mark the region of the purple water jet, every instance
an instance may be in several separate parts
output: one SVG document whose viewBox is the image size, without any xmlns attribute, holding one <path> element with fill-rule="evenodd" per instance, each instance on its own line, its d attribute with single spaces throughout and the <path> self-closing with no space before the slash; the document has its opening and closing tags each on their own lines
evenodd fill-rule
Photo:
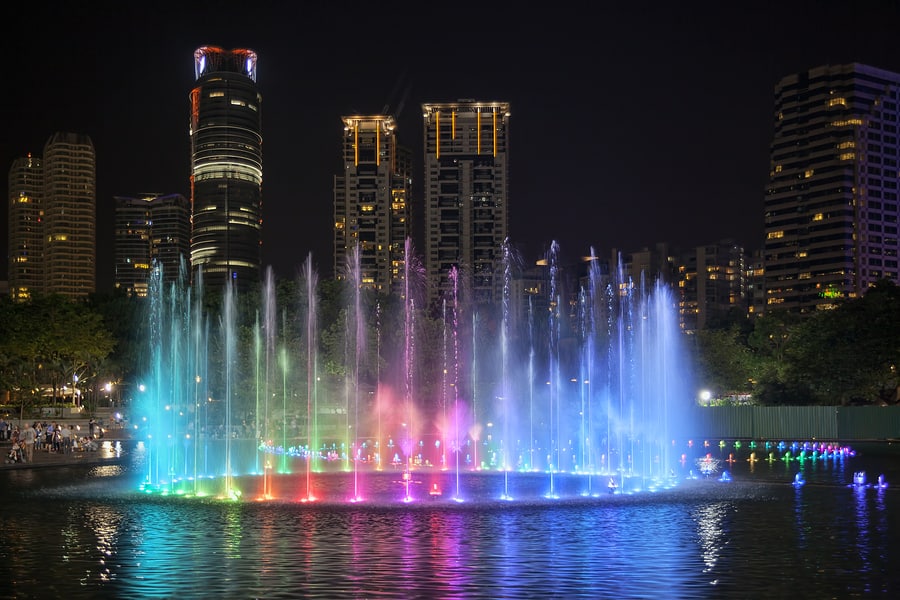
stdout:
<svg viewBox="0 0 900 600">
<path fill-rule="evenodd" d="M 558 478 L 565 474 L 569 494 L 573 475 L 582 482 L 580 495 L 607 493 L 610 479 L 619 493 L 670 485 L 681 448 L 679 416 L 693 399 L 673 292 L 660 282 L 628 278 L 621 262 L 606 267 L 592 252 L 574 290 L 563 274 L 556 242 L 546 254 L 538 292 L 523 293 L 523 268 L 508 243 L 504 247 L 502 300 L 497 307 L 477 302 L 459 282 L 464 279 L 455 266 L 450 274 L 453 290 L 432 313 L 423 306 L 423 273 L 409 241 L 399 294 L 378 296 L 361 284 L 359 258 L 347 264 L 339 316 L 320 330 L 320 284 L 308 259 L 295 297 L 276 301 L 277 289 L 269 271 L 252 323 L 229 288 L 223 294 L 219 311 L 204 307 L 201 290 L 183 284 L 166 287 L 155 277 L 150 300 L 149 359 L 144 393 L 135 399 L 136 436 L 147 465 L 144 490 L 200 496 L 278 498 L 280 480 L 305 478 L 305 491 L 294 500 L 313 501 L 316 474 L 329 471 L 348 473 L 346 497 L 362 502 L 369 472 L 395 469 L 404 502 L 444 494 L 447 473 L 454 475 L 452 498 L 465 499 L 460 473 L 478 471 L 503 475 L 503 499 L 515 499 L 517 473 L 545 474 L 548 498 L 559 496 Z M 323 342 L 332 348 L 325 373 L 319 365 Z M 341 364 L 334 362 L 335 347 L 343 347 Z M 232 483 L 240 475 L 242 490 Z"/>
</svg>

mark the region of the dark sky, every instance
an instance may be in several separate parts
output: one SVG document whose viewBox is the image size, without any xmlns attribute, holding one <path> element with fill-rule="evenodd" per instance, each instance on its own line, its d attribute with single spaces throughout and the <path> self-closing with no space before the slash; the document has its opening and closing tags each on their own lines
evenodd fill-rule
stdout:
<svg viewBox="0 0 900 600">
<path fill-rule="evenodd" d="M 261 91 L 264 147 L 264 263 L 282 277 L 293 277 L 311 252 L 320 274 L 331 275 L 332 178 L 340 169 L 341 115 L 399 110 L 399 139 L 418 153 L 423 138 L 420 104 L 467 98 L 510 101 L 510 236 L 532 261 L 555 240 L 572 256 L 615 248 L 630 251 L 662 241 L 689 247 L 732 237 L 749 248 L 759 248 L 763 229 L 762 196 L 767 176 L 774 85 L 784 75 L 819 65 L 858 62 L 900 72 L 900 1 L 789 2 L 496 3 L 194 2 L 120 2 L 95 8 L 91 3 L 11 3 L 0 25 L 6 65 L 2 87 L 0 150 L 4 174 L 16 157 L 40 153 L 54 131 L 88 133 L 97 151 L 98 219 L 98 288 L 112 288 L 112 196 L 153 192 L 189 194 L 188 94 L 193 84 L 193 51 L 201 45 L 253 48 L 258 54 L 258 86 Z M 415 199 L 422 199 L 421 160 L 416 156 Z M 7 214 L 4 210 L 0 242 L 7 247 Z"/>
</svg>

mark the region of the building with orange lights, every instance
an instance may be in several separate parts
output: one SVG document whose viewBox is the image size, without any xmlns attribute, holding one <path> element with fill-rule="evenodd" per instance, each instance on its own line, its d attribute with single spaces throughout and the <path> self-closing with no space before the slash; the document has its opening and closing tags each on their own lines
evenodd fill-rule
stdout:
<svg viewBox="0 0 900 600">
<path fill-rule="evenodd" d="M 194 52 L 196 82 L 190 94 L 191 189 L 192 233 L 190 248 L 192 271 L 195 283 L 201 271 L 203 284 L 208 289 L 222 288 L 229 280 L 240 290 L 260 283 L 262 256 L 262 169 L 261 95 L 257 89 L 257 54 L 251 49 L 226 50 L 215 46 L 202 46 Z"/>
<path fill-rule="evenodd" d="M 384 293 L 400 292 L 405 272 L 406 241 L 411 235 L 411 208 L 409 198 L 411 183 L 411 155 L 408 149 L 398 145 L 395 119 L 389 115 L 343 116 L 342 173 L 334 177 L 334 272 L 337 280 L 356 278 L 361 287 Z"/>
<path fill-rule="evenodd" d="M 429 282 L 429 301 L 433 304 L 452 293 L 459 294 L 464 289 L 474 303 L 499 303 L 502 298 L 502 250 L 508 235 L 509 213 L 509 130 L 510 108 L 507 102 L 481 102 L 473 100 L 461 100 L 457 102 L 423 104 L 424 138 L 425 267 Z M 450 272 L 454 267 L 461 279 L 451 282 Z"/>
</svg>

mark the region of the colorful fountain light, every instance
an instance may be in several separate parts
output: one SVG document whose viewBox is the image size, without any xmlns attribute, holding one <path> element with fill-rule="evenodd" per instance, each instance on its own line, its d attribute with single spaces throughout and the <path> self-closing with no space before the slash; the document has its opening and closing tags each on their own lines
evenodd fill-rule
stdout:
<svg viewBox="0 0 900 600">
<path fill-rule="evenodd" d="M 888 485 L 884 474 L 880 474 L 877 478 L 876 483 L 873 484 L 868 482 L 867 477 L 867 473 L 864 471 L 857 471 L 853 473 L 852 483 L 849 486 L 860 490 L 872 488 L 882 490 L 888 487 Z"/>
<path fill-rule="evenodd" d="M 671 485 L 673 468 L 683 457 L 675 441 L 684 429 L 679 419 L 693 396 L 673 295 L 666 285 L 628 278 L 621 263 L 605 269 L 593 253 L 577 291 L 568 291 L 556 242 L 543 260 L 543 297 L 513 292 L 521 282 L 522 267 L 508 243 L 504 248 L 502 306 L 475 304 L 454 270 L 448 275 L 453 286 L 438 308 L 424 306 L 424 274 L 408 241 L 401 293 L 379 298 L 356 285 L 347 285 L 327 324 L 321 322 L 320 286 L 309 257 L 293 297 L 279 297 L 270 269 L 255 305 L 226 288 L 215 310 L 203 293 L 202 282 L 165 284 L 158 268 L 154 271 L 149 299 L 148 336 L 144 391 L 135 398 L 133 419 L 145 470 L 142 490 L 151 493 L 236 499 L 313 501 L 320 497 L 319 481 L 326 472 L 342 474 L 345 500 L 366 501 L 366 480 L 384 469 L 398 472 L 398 501 L 410 502 L 424 497 L 465 500 L 460 473 L 494 473 L 504 478 L 502 499 L 515 499 L 517 473 L 546 474 L 547 497 L 558 497 L 562 475 L 580 477 L 580 495 L 607 494 L 611 480 L 619 494 Z M 352 252 L 342 281 L 361 282 L 360 255 Z M 328 346 L 328 368 L 323 368 L 323 343 Z"/>
</svg>

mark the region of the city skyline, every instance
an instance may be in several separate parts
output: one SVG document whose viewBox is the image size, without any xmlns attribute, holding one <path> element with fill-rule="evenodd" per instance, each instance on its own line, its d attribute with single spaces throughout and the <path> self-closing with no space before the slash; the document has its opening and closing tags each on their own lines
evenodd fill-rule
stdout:
<svg viewBox="0 0 900 600">
<path fill-rule="evenodd" d="M 823 64 L 857 62 L 900 72 L 900 54 L 891 40 L 900 20 L 897 3 L 878 1 L 851 8 L 831 2 L 765 3 L 744 11 L 699 3 L 646 10 L 615 8 L 592 20 L 587 5 L 573 5 L 568 12 L 476 11 L 478 21 L 465 24 L 465 13 L 412 14 L 417 5 L 387 5 L 373 11 L 313 5 L 291 11 L 262 9 L 243 19 L 228 8 L 118 7 L 116 12 L 66 6 L 16 7 L 3 26 L 8 56 L 17 56 L 1 145 L 7 173 L 14 159 L 39 152 L 48 138 L 59 130 L 90 135 L 97 153 L 98 291 L 111 290 L 114 196 L 150 193 L 189 195 L 189 93 L 193 83 L 193 50 L 202 45 L 252 48 L 259 56 L 263 146 L 263 263 L 282 277 L 294 277 L 310 252 L 318 272 L 331 276 L 333 176 L 340 173 L 342 114 L 398 113 L 398 140 L 414 149 L 413 211 L 423 215 L 421 103 L 471 98 L 510 102 L 510 237 L 532 261 L 554 240 L 573 255 L 616 248 L 629 251 L 661 242 L 690 247 L 732 237 L 750 249 L 760 248 L 775 84 L 782 76 Z M 16 43 L 23 31 L 42 31 L 40 46 L 23 53 Z"/>
</svg>

